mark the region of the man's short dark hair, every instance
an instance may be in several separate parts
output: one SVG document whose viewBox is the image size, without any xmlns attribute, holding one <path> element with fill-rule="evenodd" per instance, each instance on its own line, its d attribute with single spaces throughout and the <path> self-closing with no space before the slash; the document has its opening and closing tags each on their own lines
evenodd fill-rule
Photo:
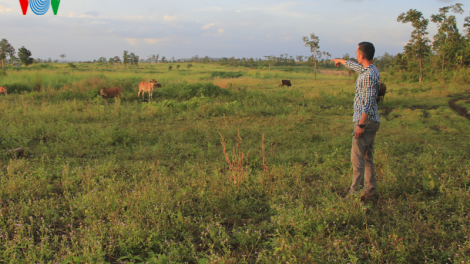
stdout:
<svg viewBox="0 0 470 264">
<path fill-rule="evenodd" d="M 360 50 L 361 52 L 367 60 L 373 60 L 375 53 L 375 48 L 373 44 L 369 42 L 362 42 L 358 44 L 359 48 L 359 52 Z"/>
</svg>

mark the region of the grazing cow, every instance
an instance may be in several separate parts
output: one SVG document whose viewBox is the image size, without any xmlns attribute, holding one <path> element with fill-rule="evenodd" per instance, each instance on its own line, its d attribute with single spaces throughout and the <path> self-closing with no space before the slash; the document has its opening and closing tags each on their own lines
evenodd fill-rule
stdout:
<svg viewBox="0 0 470 264">
<path fill-rule="evenodd" d="M 279 86 L 281 87 L 282 86 L 287 86 L 291 87 L 292 85 L 291 86 L 291 81 L 289 80 L 281 80 L 281 82 Z"/>
<path fill-rule="evenodd" d="M 139 88 L 138 97 L 140 97 L 141 92 L 142 94 L 143 99 L 146 92 L 149 94 L 149 99 L 151 99 L 152 98 L 153 90 L 155 86 L 155 82 L 156 83 L 154 79 L 153 79 L 149 82 L 143 82 L 143 81 L 139 83 Z"/>
<path fill-rule="evenodd" d="M 5 87 L 1 87 L 0 85 L 0 93 L 4 93 L 6 97 L 7 93 L 7 88 Z"/>
<path fill-rule="evenodd" d="M 383 103 L 384 99 L 384 97 L 387 91 L 386 90 L 386 85 L 384 83 L 380 83 L 379 94 L 378 92 L 377 100 L 377 104 L 382 103 Z"/>
<path fill-rule="evenodd" d="M 159 81 L 155 81 L 155 79 L 150 80 L 154 82 L 155 82 L 154 87 L 155 88 L 160 88 L 163 86 L 159 83 L 157 82 Z"/>
<path fill-rule="evenodd" d="M 119 87 L 113 87 L 109 88 L 103 88 L 100 90 L 100 94 L 102 97 L 102 98 L 106 100 L 106 104 L 109 97 L 110 98 L 121 98 L 122 94 L 122 89 Z"/>
</svg>

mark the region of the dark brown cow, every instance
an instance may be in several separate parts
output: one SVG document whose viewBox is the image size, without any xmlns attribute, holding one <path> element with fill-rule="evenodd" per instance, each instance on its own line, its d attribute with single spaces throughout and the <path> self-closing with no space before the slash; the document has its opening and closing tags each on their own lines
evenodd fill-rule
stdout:
<svg viewBox="0 0 470 264">
<path fill-rule="evenodd" d="M 279 86 L 281 87 L 282 86 L 287 86 L 291 87 L 292 85 L 291 86 L 291 81 L 289 80 L 281 80 L 281 82 Z"/>
<path fill-rule="evenodd" d="M 159 83 L 157 83 L 159 82 L 154 79 L 151 79 L 151 82 L 154 82 L 154 88 L 160 88 L 163 86 Z"/>
<path fill-rule="evenodd" d="M 0 93 L 5 93 L 3 94 L 7 95 L 7 88 L 5 87 L 1 87 L 0 85 Z"/>
<path fill-rule="evenodd" d="M 386 85 L 384 83 L 380 83 L 379 94 L 378 92 L 377 100 L 377 104 L 382 103 L 383 103 L 385 95 L 387 91 L 386 90 Z"/>
<path fill-rule="evenodd" d="M 107 103 L 108 98 L 121 98 L 122 94 L 122 89 L 119 87 L 112 87 L 110 88 L 103 88 L 100 90 L 100 94 L 102 97 L 102 98 L 106 100 Z"/>
</svg>

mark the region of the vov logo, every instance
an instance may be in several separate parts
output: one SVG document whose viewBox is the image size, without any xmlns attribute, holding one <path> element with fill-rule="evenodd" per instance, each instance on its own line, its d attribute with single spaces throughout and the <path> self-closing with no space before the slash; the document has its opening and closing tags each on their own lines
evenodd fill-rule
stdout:
<svg viewBox="0 0 470 264">
<path fill-rule="evenodd" d="M 34 14 L 39 15 L 44 15 L 49 9 L 51 5 L 53 10 L 54 15 L 57 15 L 57 12 L 60 4 L 60 0 L 19 0 L 22 9 L 23 15 L 26 15 L 29 6 Z"/>
</svg>

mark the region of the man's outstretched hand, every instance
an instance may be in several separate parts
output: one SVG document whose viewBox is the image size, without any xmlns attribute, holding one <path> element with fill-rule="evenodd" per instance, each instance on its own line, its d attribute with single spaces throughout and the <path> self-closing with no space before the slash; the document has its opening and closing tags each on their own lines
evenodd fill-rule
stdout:
<svg viewBox="0 0 470 264">
<path fill-rule="evenodd" d="M 344 65 L 346 61 L 347 60 L 341 59 L 331 59 L 331 62 L 332 60 L 335 64 L 335 66 L 340 66 L 342 64 Z"/>
</svg>

